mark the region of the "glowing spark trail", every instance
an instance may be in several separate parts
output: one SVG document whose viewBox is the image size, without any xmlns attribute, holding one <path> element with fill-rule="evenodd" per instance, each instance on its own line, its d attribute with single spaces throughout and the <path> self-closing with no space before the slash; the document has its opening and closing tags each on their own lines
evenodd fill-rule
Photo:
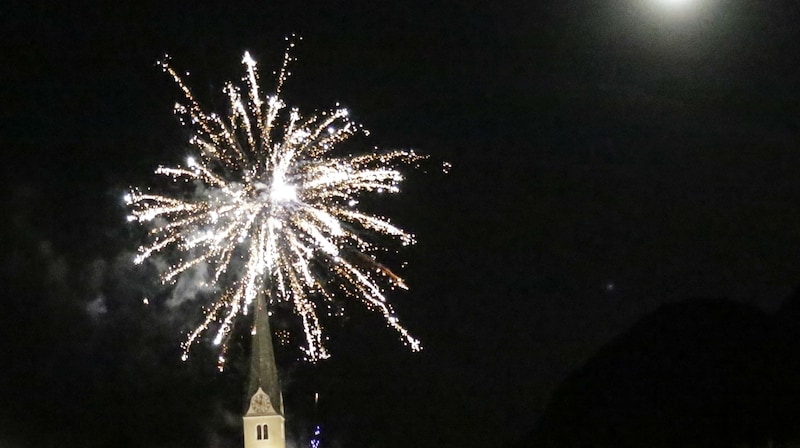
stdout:
<svg viewBox="0 0 800 448">
<path fill-rule="evenodd" d="M 327 357 L 316 299 L 331 300 L 339 294 L 360 299 L 369 309 L 379 312 L 415 352 L 422 347 L 397 320 L 384 292 L 385 287 L 407 288 L 402 279 L 374 258 L 379 246 L 363 237 L 370 233 L 395 239 L 402 245 L 414 244 L 414 237 L 384 218 L 357 211 L 358 197 L 367 192 L 396 193 L 403 177 L 396 167 L 423 159 L 412 151 L 396 151 L 337 157 L 330 154 L 334 147 L 362 129 L 348 118 L 347 110 L 342 108 L 305 118 L 295 109 L 290 110 L 285 123 L 278 120 L 285 105 L 279 95 L 291 59 L 287 50 L 273 96 L 261 97 L 256 63 L 248 53 L 244 53 L 246 99 L 238 86 L 228 82 L 223 90 L 229 99 L 230 112 L 227 117 L 205 112 L 177 72 L 165 61 L 159 63 L 183 92 L 187 104 L 176 104 L 175 111 L 183 124 L 193 128 L 190 144 L 198 154 L 187 159 L 184 166 L 158 168 L 155 173 L 183 186 L 162 195 L 134 188 L 124 197 L 132 212 L 128 219 L 149 226 L 148 243 L 140 247 L 134 263 L 141 263 L 155 254 L 168 252 L 181 255 L 162 275 L 162 282 L 173 282 L 184 273 L 199 266 L 211 266 L 215 284 L 223 292 L 205 312 L 205 319 L 183 342 L 184 360 L 192 344 L 210 327 L 216 327 L 215 343 L 225 346 L 236 317 L 245 313 L 262 290 L 271 302 L 288 301 L 304 325 L 306 357 L 312 361 Z"/>
</svg>

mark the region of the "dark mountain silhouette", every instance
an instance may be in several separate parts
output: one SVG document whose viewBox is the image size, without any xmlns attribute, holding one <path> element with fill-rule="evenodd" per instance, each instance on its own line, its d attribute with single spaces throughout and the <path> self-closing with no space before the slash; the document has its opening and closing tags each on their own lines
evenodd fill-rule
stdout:
<svg viewBox="0 0 800 448">
<path fill-rule="evenodd" d="M 694 300 L 664 305 L 608 344 L 560 386 L 534 430 L 518 444 L 518 448 L 535 447 L 721 447 L 786 446 L 800 439 L 800 364 L 800 293 L 795 293 L 774 316 L 754 307 L 725 300 Z"/>
</svg>

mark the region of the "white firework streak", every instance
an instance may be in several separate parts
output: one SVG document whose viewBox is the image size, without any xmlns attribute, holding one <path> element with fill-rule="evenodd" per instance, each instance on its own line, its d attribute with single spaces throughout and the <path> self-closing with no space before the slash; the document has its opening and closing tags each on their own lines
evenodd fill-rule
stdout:
<svg viewBox="0 0 800 448">
<path fill-rule="evenodd" d="M 138 265 L 155 254 L 169 251 L 181 257 L 162 274 L 162 282 L 172 282 L 186 271 L 205 263 L 213 268 L 213 280 L 223 292 L 205 311 L 205 320 L 190 333 L 182 346 L 185 360 L 191 347 L 210 326 L 217 326 L 214 342 L 225 348 L 236 317 L 245 313 L 263 290 L 271 303 L 288 300 L 301 320 L 305 335 L 304 353 L 311 362 L 328 357 L 318 313 L 317 299 L 332 300 L 335 289 L 346 296 L 359 299 L 370 309 L 378 311 L 414 351 L 422 349 L 420 343 L 401 326 L 384 294 L 384 286 L 407 288 L 401 278 L 377 261 L 373 253 L 382 248 L 361 238 L 366 233 L 381 235 L 405 245 L 414 244 L 413 235 L 390 223 L 388 219 L 355 210 L 358 196 L 371 192 L 397 193 L 403 176 L 396 166 L 416 163 L 424 157 L 410 151 L 377 152 L 336 158 L 330 154 L 334 147 L 360 130 L 343 108 L 304 118 L 293 108 L 282 125 L 278 120 L 285 105 L 279 96 L 291 59 L 287 50 L 273 96 L 261 97 L 256 63 L 246 51 L 242 61 L 247 71 L 244 79 L 248 92 L 245 100 L 238 87 L 228 82 L 223 90 L 230 100 L 230 114 L 226 117 L 204 112 L 178 73 L 165 61 L 159 63 L 181 89 L 188 104 L 177 104 L 174 109 L 183 124 L 192 127 L 191 144 L 198 156 L 188 158 L 185 166 L 158 168 L 155 173 L 187 186 L 173 194 L 152 194 L 134 188 L 124 197 L 131 210 L 129 219 L 149 226 L 148 243 L 141 246 L 134 260 Z"/>
</svg>

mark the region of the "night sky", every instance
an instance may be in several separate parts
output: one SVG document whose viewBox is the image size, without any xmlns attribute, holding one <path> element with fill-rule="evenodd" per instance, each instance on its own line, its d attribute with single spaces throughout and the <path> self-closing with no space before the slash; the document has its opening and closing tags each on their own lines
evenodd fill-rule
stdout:
<svg viewBox="0 0 800 448">
<path fill-rule="evenodd" d="M 371 133 L 347 143 L 352 148 L 411 148 L 431 156 L 428 164 L 408 174 L 401 193 L 373 205 L 416 234 L 419 243 L 388 261 L 402 272 L 411 290 L 390 295 L 399 317 L 426 348 L 412 354 L 379 319 L 355 304 L 346 320 L 329 322 L 332 358 L 313 366 L 298 360 L 296 345 L 278 347 L 290 439 L 306 445 L 315 424 L 321 424 L 326 446 L 498 447 L 512 443 L 533 429 L 560 382 L 615 337 L 664 304 L 699 298 L 725 298 L 774 312 L 800 282 L 800 6 L 786 0 L 696 0 L 692 10 L 678 11 L 655 0 L 314 2 L 290 1 L 195 4 L 191 2 L 11 2 L 0 15 L 0 136 L 2 184 L 0 358 L 0 447 L 238 447 L 248 341 L 243 332 L 232 347 L 230 369 L 217 374 L 215 349 L 205 340 L 185 364 L 179 361 L 181 339 L 198 321 L 202 298 L 175 305 L 152 269 L 131 265 L 131 255 L 141 242 L 141 231 L 127 222 L 122 197 L 128 186 L 148 184 L 157 165 L 179 163 L 188 153 L 188 134 L 171 112 L 181 93 L 154 63 L 167 52 L 206 109 L 225 112 L 222 83 L 242 77 L 241 54 L 247 49 L 260 64 L 263 88 L 271 87 L 270 71 L 279 68 L 289 34 L 301 35 L 284 98 L 302 110 L 327 110 L 339 102 Z M 441 173 L 442 162 L 453 164 L 449 174 Z M 296 330 L 288 320 L 273 325 Z"/>
</svg>

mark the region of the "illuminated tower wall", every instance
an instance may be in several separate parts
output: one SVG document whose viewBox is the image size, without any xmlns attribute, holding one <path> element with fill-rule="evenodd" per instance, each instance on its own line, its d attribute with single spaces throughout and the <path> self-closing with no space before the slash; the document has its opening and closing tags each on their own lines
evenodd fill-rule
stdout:
<svg viewBox="0 0 800 448">
<path fill-rule="evenodd" d="M 244 448 L 285 448 L 284 414 L 282 398 L 275 360 L 264 293 L 258 295 L 255 306 L 254 325 L 255 333 L 253 337 L 250 374 L 247 395 L 249 399 L 248 407 L 243 418 Z"/>
</svg>

